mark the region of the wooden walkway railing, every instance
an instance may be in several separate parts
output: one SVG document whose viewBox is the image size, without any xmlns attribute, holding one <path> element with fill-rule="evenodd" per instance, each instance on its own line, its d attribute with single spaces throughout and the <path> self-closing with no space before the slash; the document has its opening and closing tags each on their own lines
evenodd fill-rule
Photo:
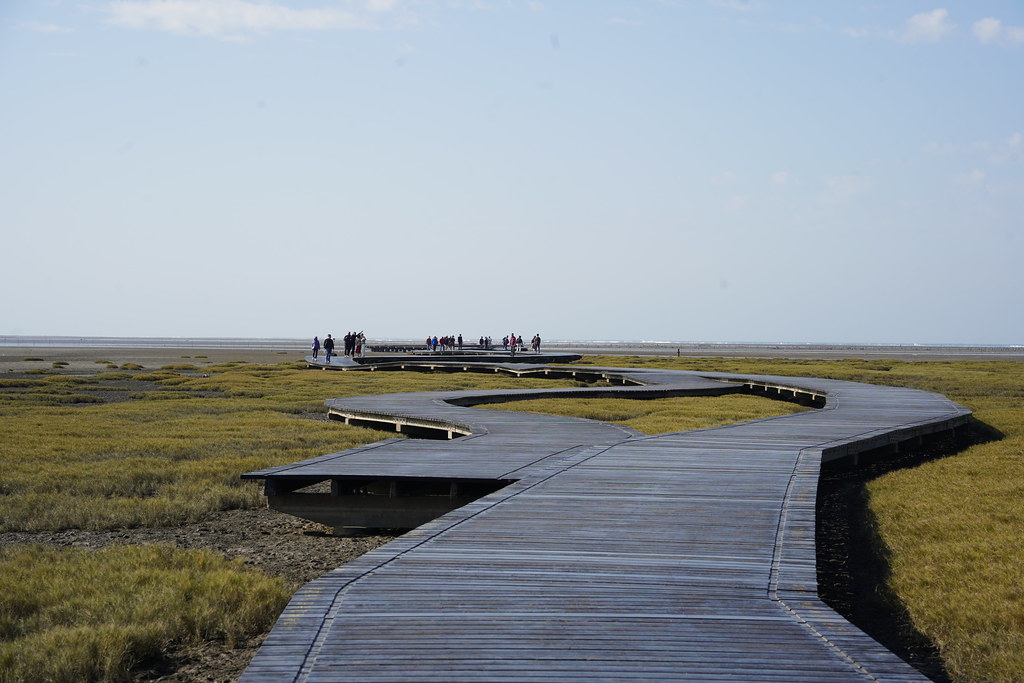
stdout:
<svg viewBox="0 0 1024 683">
<path fill-rule="evenodd" d="M 403 486 L 495 482 L 493 492 L 459 506 L 298 590 L 241 680 L 247 683 L 266 681 L 638 680 L 907 681 L 926 678 L 821 603 L 816 592 L 814 532 L 817 479 L 821 462 L 914 441 L 964 425 L 970 412 L 938 394 L 820 379 L 601 368 L 587 369 L 628 385 L 602 389 L 401 394 L 329 400 L 328 408 L 337 415 L 371 416 L 399 425 L 408 420 L 453 427 L 471 435 L 448 441 L 396 440 L 245 475 L 266 480 L 270 499 L 311 495 L 291 492 L 314 481 L 331 480 L 335 502 L 342 506 L 358 497 L 358 482 Z M 468 404 L 528 394 L 657 395 L 739 390 L 780 392 L 823 404 L 823 409 L 712 429 L 653 436 L 598 422 L 510 412 L 473 410 Z M 564 367 L 485 366 L 474 370 L 525 373 L 564 372 Z"/>
</svg>

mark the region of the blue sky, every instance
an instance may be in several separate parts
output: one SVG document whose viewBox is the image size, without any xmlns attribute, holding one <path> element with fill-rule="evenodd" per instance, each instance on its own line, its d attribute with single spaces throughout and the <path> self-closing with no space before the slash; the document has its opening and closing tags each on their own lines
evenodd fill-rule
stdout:
<svg viewBox="0 0 1024 683">
<path fill-rule="evenodd" d="M 362 328 L 371 338 L 540 332 L 547 339 L 1024 344 L 1020 299 L 1024 289 L 1024 2 L 791 2 L 710 0 L 575 2 L 491 0 L 13 0 L 0 4 L 0 205 L 6 286 L 0 295 L 0 334 L 301 337 Z"/>
</svg>

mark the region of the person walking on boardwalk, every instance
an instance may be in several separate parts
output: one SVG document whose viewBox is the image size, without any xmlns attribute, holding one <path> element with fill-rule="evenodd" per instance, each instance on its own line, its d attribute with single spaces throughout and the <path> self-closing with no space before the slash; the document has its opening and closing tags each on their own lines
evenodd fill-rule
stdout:
<svg viewBox="0 0 1024 683">
<path fill-rule="evenodd" d="M 311 347 L 312 351 L 312 356 L 314 360 L 318 358 L 318 354 L 320 347 L 320 341 L 317 336 L 314 336 Z"/>
<path fill-rule="evenodd" d="M 331 356 L 334 350 L 334 341 L 331 335 L 329 333 L 323 342 L 323 346 L 325 353 L 326 357 L 326 361 L 329 365 Z"/>
<path fill-rule="evenodd" d="M 362 330 L 356 336 L 355 341 L 356 342 L 354 356 L 362 357 L 366 356 L 365 355 L 366 338 Z"/>
<path fill-rule="evenodd" d="M 515 356 L 517 348 L 516 341 L 516 336 L 514 332 L 508 339 L 507 345 L 510 350 L 512 358 Z"/>
</svg>

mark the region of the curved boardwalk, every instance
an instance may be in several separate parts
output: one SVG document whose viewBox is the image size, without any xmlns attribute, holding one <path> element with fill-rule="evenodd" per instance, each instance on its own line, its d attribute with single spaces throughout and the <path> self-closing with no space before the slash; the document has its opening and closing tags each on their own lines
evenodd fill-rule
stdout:
<svg viewBox="0 0 1024 683">
<path fill-rule="evenodd" d="M 446 429 L 471 435 L 449 441 L 396 440 L 245 475 L 266 480 L 271 499 L 313 481 L 391 480 L 402 484 L 420 479 L 453 483 L 498 480 L 509 485 L 451 511 L 301 588 L 240 680 L 247 681 L 539 680 L 731 680 L 800 681 L 923 680 L 923 676 L 825 606 L 816 594 L 814 534 L 817 479 L 821 461 L 889 448 L 963 425 L 970 412 L 936 393 L 819 379 L 609 368 L 575 368 L 489 364 L 472 369 L 523 374 L 596 373 L 629 386 L 589 389 L 402 394 L 329 400 L 328 407 L 337 418 Z M 741 390 L 790 393 L 823 403 L 823 409 L 706 430 L 651 436 L 594 421 L 468 408 L 473 403 L 544 394 L 661 396 Z"/>
</svg>

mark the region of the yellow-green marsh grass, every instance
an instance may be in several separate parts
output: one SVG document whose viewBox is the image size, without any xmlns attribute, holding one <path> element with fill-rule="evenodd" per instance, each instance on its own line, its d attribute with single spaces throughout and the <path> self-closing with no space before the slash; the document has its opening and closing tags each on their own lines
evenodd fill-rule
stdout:
<svg viewBox="0 0 1024 683">
<path fill-rule="evenodd" d="M 806 409 L 794 404 L 746 395 L 727 395 L 718 397 L 676 397 L 644 400 L 613 398 L 573 399 L 539 399 L 478 406 L 482 408 L 549 414 L 598 420 L 623 425 L 646 434 L 656 434 L 706 428 L 798 412 Z"/>
<path fill-rule="evenodd" d="M 69 525 L 118 527 L 142 516 L 164 523 L 197 517 L 220 505 L 260 505 L 260 494 L 236 482 L 237 473 L 306 456 L 326 453 L 380 434 L 340 425 L 323 425 L 328 433 L 316 434 L 313 422 L 293 416 L 322 409 L 322 399 L 332 396 L 473 388 L 567 386 L 557 382 L 472 374 L 344 373 L 300 370 L 287 366 L 249 366 L 231 363 L 203 368 L 211 377 L 183 377 L 171 370 L 150 380 L 161 390 L 174 389 L 195 397 L 191 400 L 49 407 L 5 399 L 27 387 L 0 388 L 0 520 L 7 521 L 9 504 L 42 514 L 44 507 L 67 505 L 68 488 L 49 472 L 63 461 L 105 464 L 107 487 L 82 483 L 102 493 L 80 497 L 81 512 L 59 513 L 47 528 Z M 869 484 L 870 504 L 891 568 L 890 584 L 905 605 L 916 628 L 935 641 L 952 676 L 957 680 L 1018 681 L 1024 668 L 1024 576 L 1024 544 L 1020 543 L 1024 514 L 1024 364 L 989 362 L 819 361 L 589 357 L 582 364 L 663 367 L 694 370 L 823 377 L 906 386 L 942 393 L 974 410 L 978 419 L 1005 435 L 1002 440 L 974 446 L 960 454 L 882 476 Z M 219 499 L 218 493 L 199 505 L 188 500 L 198 489 L 213 489 L 219 483 L 244 500 Z M 82 383 L 43 385 L 52 394 L 87 392 Z M 140 514 L 136 510 L 147 500 L 159 500 L 165 512 Z M 215 474 L 199 476 L 185 471 L 188 464 L 200 466 L 206 461 Z M 163 477 L 173 481 L 169 493 L 150 483 Z M 272 455 L 263 453 L 264 439 L 279 446 Z M 102 381 L 125 382 L 131 375 L 112 372 L 118 376 Z M 122 467 L 112 449 L 135 463 Z M 8 528 L 31 526 L 29 515 Z M 26 491 L 13 491 L 10 477 L 15 477 Z M 49 382 L 67 378 L 50 375 L 32 381 Z M 297 422 L 295 432 L 276 430 Z M 150 461 L 160 461 L 155 473 L 149 473 Z M 261 431 L 265 418 L 275 429 Z"/>
<path fill-rule="evenodd" d="M 0 531 L 38 531 L 71 528 L 96 529 L 172 525 L 198 520 L 212 511 L 265 505 L 259 485 L 239 480 L 240 473 L 325 454 L 381 439 L 380 431 L 302 418 L 302 414 L 323 413 L 323 400 L 328 397 L 397 391 L 425 391 L 474 388 L 569 386 L 566 381 L 516 378 L 492 374 L 348 373 L 306 370 L 292 364 L 269 366 L 232 363 L 205 369 L 209 376 L 189 376 L 171 368 L 144 374 L 100 373 L 91 378 L 54 376 L 44 378 L 6 379 L 0 387 Z M 98 400 L 108 382 L 112 392 L 140 383 L 151 388 L 133 393 L 139 399 L 98 405 L 62 405 Z"/>
<path fill-rule="evenodd" d="M 202 519 L 213 511 L 266 505 L 258 485 L 238 479 L 243 472 L 344 449 L 381 439 L 381 432 L 303 417 L 323 411 L 324 398 L 357 394 L 478 388 L 568 386 L 570 382 L 515 378 L 492 374 L 346 373 L 310 371 L 291 364 L 264 366 L 231 363 L 204 369 L 209 376 L 192 376 L 193 366 L 144 373 L 101 373 L 88 377 L 61 376 L 3 378 L 0 382 L 0 531 L 49 531 L 67 528 L 96 529 L 175 525 Z M 57 680 L 125 680 L 135 663 L 156 657 L 168 647 L 211 638 L 231 641 L 268 629 L 289 594 L 279 581 L 247 574 L 237 577 L 237 568 L 205 555 L 165 549 L 114 548 L 93 552 L 12 546 L 0 553 L 0 681 Z M 65 405 L 78 394 L 97 401 L 118 393 L 120 402 L 97 405 Z"/>
<path fill-rule="evenodd" d="M 33 545 L 0 548 L 0 681 L 127 681 L 131 671 L 138 666 L 158 659 L 168 648 L 208 641 L 223 641 L 229 646 L 269 629 L 291 594 L 282 580 L 245 570 L 241 561 L 230 561 L 204 551 L 187 551 L 158 546 L 115 546 L 100 550 L 56 549 Z"/>
</svg>

